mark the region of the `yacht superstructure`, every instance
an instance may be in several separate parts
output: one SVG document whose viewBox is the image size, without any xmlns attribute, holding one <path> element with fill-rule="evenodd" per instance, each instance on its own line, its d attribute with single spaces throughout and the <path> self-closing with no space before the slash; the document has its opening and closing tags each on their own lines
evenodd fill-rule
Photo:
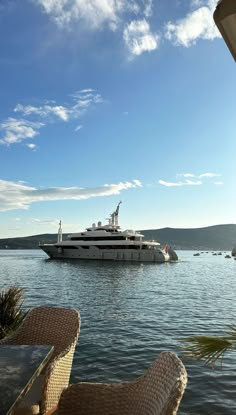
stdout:
<svg viewBox="0 0 236 415">
<path fill-rule="evenodd" d="M 95 259 L 123 261 L 154 262 L 165 262 L 178 260 L 177 254 L 166 245 L 162 250 L 158 241 L 147 241 L 143 240 L 144 236 L 140 233 L 132 230 L 121 231 L 118 220 L 119 216 L 119 209 L 121 202 L 119 202 L 115 211 L 111 214 L 107 224 L 103 225 L 100 221 L 97 224 L 93 223 L 91 227 L 87 228 L 84 232 L 69 234 L 67 240 L 63 240 L 61 222 L 59 224 L 58 237 L 57 242 L 53 244 L 45 243 L 40 243 L 40 248 L 52 259 Z"/>
</svg>

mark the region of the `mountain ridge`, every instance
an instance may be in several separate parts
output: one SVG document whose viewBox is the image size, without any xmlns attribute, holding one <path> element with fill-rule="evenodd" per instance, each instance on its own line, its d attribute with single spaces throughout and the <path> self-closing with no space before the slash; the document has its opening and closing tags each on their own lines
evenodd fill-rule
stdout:
<svg viewBox="0 0 236 415">
<path fill-rule="evenodd" d="M 147 230 L 141 231 L 147 239 L 158 239 L 162 244 L 167 243 L 176 249 L 208 250 L 231 250 L 236 244 L 236 224 L 225 224 L 223 225 L 217 225 L 199 228 L 167 228 Z"/>
<path fill-rule="evenodd" d="M 175 249 L 180 250 L 232 250 L 236 245 L 236 224 L 221 224 L 217 225 L 198 228 L 172 228 L 168 227 L 157 229 L 140 230 L 146 239 L 159 241 L 162 245 L 167 244 Z M 39 249 L 39 242 L 55 243 L 57 239 L 57 234 L 48 234 L 43 234 L 12 238 L 4 238 L 0 239 L 0 249 Z M 69 234 L 63 234 L 63 238 L 66 239 Z"/>
</svg>

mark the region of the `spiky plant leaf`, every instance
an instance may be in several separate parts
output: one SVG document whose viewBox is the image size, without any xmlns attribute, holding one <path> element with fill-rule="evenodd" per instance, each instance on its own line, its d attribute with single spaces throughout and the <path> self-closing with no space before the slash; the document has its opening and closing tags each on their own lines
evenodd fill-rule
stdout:
<svg viewBox="0 0 236 415">
<path fill-rule="evenodd" d="M 23 297 L 23 290 L 20 288 L 12 286 L 8 290 L 4 290 L 0 292 L 0 339 L 4 337 L 9 334 L 17 328 L 21 323 L 26 314 L 22 311 Z"/>
<path fill-rule="evenodd" d="M 193 336 L 182 340 L 189 344 L 183 348 L 185 355 L 197 359 L 201 359 L 205 360 L 206 364 L 210 364 L 210 365 L 214 366 L 215 362 L 220 359 L 222 360 L 226 351 L 236 346 L 230 337 L 221 337 L 199 336 Z"/>
<path fill-rule="evenodd" d="M 229 326 L 229 331 L 227 331 L 228 336 L 227 337 L 231 338 L 231 339 L 236 341 L 236 326 Z"/>
</svg>

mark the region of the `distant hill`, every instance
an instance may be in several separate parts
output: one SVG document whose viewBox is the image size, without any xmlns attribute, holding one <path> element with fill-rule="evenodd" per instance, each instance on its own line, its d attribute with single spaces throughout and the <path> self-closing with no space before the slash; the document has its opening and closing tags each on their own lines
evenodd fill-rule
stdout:
<svg viewBox="0 0 236 415">
<path fill-rule="evenodd" d="M 222 250 L 232 250 L 236 245 L 236 224 L 228 224 L 226 225 L 218 225 L 201 228 L 183 229 L 169 228 L 145 230 L 139 230 L 145 237 L 145 239 L 153 240 L 158 240 L 163 245 L 167 243 L 174 248 L 178 250 Z M 57 241 L 57 234 L 40 234 L 42 235 L 37 235 L 25 237 L 11 238 L 0 239 L 0 249 L 37 249 L 40 242 L 52 243 Z M 67 239 L 67 234 L 63 234 L 63 239 Z"/>
<path fill-rule="evenodd" d="M 39 242 L 41 242 L 54 243 L 57 239 L 57 234 L 42 234 L 40 235 L 29 236 L 25 237 L 9 238 L 0 239 L 0 249 L 38 249 L 39 247 Z M 64 235 L 64 238 L 66 238 L 66 235 Z"/>
<path fill-rule="evenodd" d="M 152 230 L 142 230 L 141 233 L 143 233 L 147 239 L 154 239 L 158 240 L 162 244 L 167 243 L 171 246 L 176 249 L 183 250 L 189 249 L 194 250 L 232 250 L 233 247 L 236 246 L 236 224 L 228 224 L 226 225 L 218 225 L 201 228 L 180 229 L 172 228 L 167 228 Z"/>
</svg>

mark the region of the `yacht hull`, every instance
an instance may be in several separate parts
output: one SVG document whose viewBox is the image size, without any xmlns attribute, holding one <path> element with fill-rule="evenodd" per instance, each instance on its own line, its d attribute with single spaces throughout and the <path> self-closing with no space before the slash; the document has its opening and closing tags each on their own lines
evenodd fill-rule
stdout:
<svg viewBox="0 0 236 415">
<path fill-rule="evenodd" d="M 91 246 L 86 249 L 79 246 L 78 247 L 58 246 L 51 244 L 41 244 L 40 247 L 51 259 L 84 259 L 124 261 L 149 262 L 167 262 L 178 259 L 177 254 L 174 259 L 171 254 L 165 252 L 160 249 L 156 250 L 119 249 L 112 250 L 110 249 L 100 249 L 96 247 Z"/>
</svg>

